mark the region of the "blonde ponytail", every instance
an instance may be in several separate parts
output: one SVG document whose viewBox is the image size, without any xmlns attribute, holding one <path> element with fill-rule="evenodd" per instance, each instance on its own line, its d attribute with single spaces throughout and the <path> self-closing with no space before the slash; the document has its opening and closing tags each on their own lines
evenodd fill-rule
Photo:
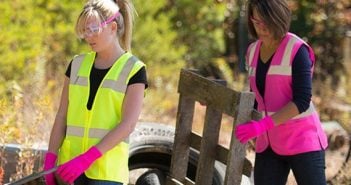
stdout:
<svg viewBox="0 0 351 185">
<path fill-rule="evenodd" d="M 120 9 L 121 10 L 119 10 L 123 18 L 123 21 L 117 21 L 118 27 L 119 30 L 117 34 L 118 34 L 119 41 L 121 45 L 122 48 L 128 51 L 131 51 L 132 33 L 133 29 L 134 15 L 136 12 L 132 3 L 128 0 L 115 0 L 115 1 Z"/>
</svg>

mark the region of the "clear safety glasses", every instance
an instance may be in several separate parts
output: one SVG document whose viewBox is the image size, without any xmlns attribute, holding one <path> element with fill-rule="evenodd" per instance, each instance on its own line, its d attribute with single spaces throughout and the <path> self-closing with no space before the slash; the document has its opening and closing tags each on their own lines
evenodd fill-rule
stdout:
<svg viewBox="0 0 351 185">
<path fill-rule="evenodd" d="M 106 21 L 103 22 L 98 25 L 94 24 L 90 25 L 87 25 L 82 35 L 79 37 L 83 39 L 88 37 L 97 36 L 100 32 L 101 34 L 102 29 L 107 25 L 115 20 L 120 14 L 120 12 L 118 12 L 113 15 L 114 16 L 109 17 Z"/>
</svg>

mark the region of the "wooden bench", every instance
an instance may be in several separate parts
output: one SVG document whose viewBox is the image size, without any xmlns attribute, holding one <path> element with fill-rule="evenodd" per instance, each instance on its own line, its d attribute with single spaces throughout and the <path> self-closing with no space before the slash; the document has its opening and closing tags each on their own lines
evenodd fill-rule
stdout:
<svg viewBox="0 0 351 185">
<path fill-rule="evenodd" d="M 251 164 L 246 158 L 246 146 L 240 143 L 233 135 L 230 144 L 230 148 L 228 149 L 218 144 L 219 134 L 221 123 L 223 113 L 234 117 L 233 132 L 236 124 L 245 122 L 251 120 L 253 116 L 259 118 L 259 115 L 253 111 L 254 98 L 254 94 L 249 92 L 238 92 L 212 80 L 207 79 L 190 70 L 182 69 L 180 75 L 178 90 L 180 95 L 176 122 L 176 126 L 173 150 L 171 162 L 170 173 L 167 177 L 167 185 L 212 185 L 212 181 L 215 161 L 217 160 L 227 165 L 224 185 L 240 185 L 242 177 L 242 175 L 250 176 L 252 168 Z M 202 137 L 192 132 L 192 125 L 195 105 L 195 101 L 200 102 L 206 106 L 206 112 Z M 197 169 L 195 183 L 186 177 L 190 147 L 200 151 L 199 159 Z"/>
</svg>

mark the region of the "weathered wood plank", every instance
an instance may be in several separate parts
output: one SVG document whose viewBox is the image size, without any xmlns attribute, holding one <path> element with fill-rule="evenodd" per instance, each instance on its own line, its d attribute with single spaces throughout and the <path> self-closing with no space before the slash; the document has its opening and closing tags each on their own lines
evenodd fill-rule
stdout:
<svg viewBox="0 0 351 185">
<path fill-rule="evenodd" d="M 214 164 L 216 156 L 216 151 L 219 135 L 220 127 L 221 125 L 222 113 L 218 111 L 210 106 L 207 106 L 204 126 L 202 138 L 200 151 L 200 155 L 197 167 L 196 180 L 195 179 L 196 184 L 207 185 L 212 185 L 212 181 L 214 169 Z"/>
<path fill-rule="evenodd" d="M 218 144 L 215 150 L 216 150 L 216 154 L 217 152 L 215 159 L 220 162 L 226 165 L 228 157 L 229 149 L 219 144 Z M 196 133 L 193 132 L 191 135 L 191 139 L 190 146 L 198 151 L 200 151 L 200 149 L 202 137 Z M 253 167 L 251 163 L 248 159 L 245 158 L 243 170 L 243 174 L 249 177 L 251 174 L 252 169 Z"/>
<path fill-rule="evenodd" d="M 251 116 L 252 110 L 254 103 L 254 94 L 249 92 L 241 92 L 238 107 L 238 111 L 236 112 L 234 124 L 230 146 L 230 150 L 228 156 L 227 162 L 227 166 L 225 180 L 225 185 L 240 185 L 241 181 L 246 152 L 246 145 L 242 145 L 234 136 L 235 125 L 241 123 L 251 120 Z"/>
<path fill-rule="evenodd" d="M 231 116 L 234 116 L 235 111 L 237 107 L 236 106 L 240 93 L 226 87 L 221 84 L 211 81 L 193 72 L 183 69 L 181 71 L 180 79 L 178 87 L 178 91 L 180 94 L 184 94 L 199 102 L 206 103 L 206 105 L 210 105 L 219 111 L 220 111 Z"/>
<path fill-rule="evenodd" d="M 262 114 L 256 110 L 253 110 L 251 114 L 251 118 L 254 120 L 258 120 L 262 119 Z"/>
<path fill-rule="evenodd" d="M 188 161 L 189 159 L 190 141 L 192 125 L 194 111 L 195 101 L 187 96 L 180 94 L 178 107 L 177 118 L 174 142 L 173 151 L 171 162 L 170 172 L 170 176 L 182 182 L 186 181 L 185 180 Z"/>
<path fill-rule="evenodd" d="M 216 160 L 217 160 L 223 163 L 223 164 L 227 164 L 228 162 L 229 149 L 226 148 L 220 145 L 218 145 L 216 150 L 217 152 L 217 156 Z M 245 157 L 244 164 L 242 170 L 242 174 L 249 177 L 251 176 L 251 174 L 253 167 L 250 161 L 246 158 Z"/>
</svg>

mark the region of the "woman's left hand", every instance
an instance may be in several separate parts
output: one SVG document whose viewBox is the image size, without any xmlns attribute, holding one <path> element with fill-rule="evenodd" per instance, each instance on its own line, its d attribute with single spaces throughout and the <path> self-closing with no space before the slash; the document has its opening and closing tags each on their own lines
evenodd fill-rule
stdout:
<svg viewBox="0 0 351 185">
<path fill-rule="evenodd" d="M 247 143 L 248 141 L 249 140 L 254 138 L 260 135 L 270 129 L 274 127 L 274 123 L 273 119 L 269 116 L 266 116 L 266 117 L 262 119 L 259 121 L 252 120 L 246 123 L 237 125 L 236 127 L 235 134 L 236 138 L 243 144 Z"/>
<path fill-rule="evenodd" d="M 73 183 L 80 175 L 86 171 L 95 160 L 102 156 L 102 153 L 94 146 L 93 146 L 86 152 L 67 162 L 60 166 L 59 167 L 57 171 L 57 175 L 65 182 L 69 183 Z"/>
</svg>

